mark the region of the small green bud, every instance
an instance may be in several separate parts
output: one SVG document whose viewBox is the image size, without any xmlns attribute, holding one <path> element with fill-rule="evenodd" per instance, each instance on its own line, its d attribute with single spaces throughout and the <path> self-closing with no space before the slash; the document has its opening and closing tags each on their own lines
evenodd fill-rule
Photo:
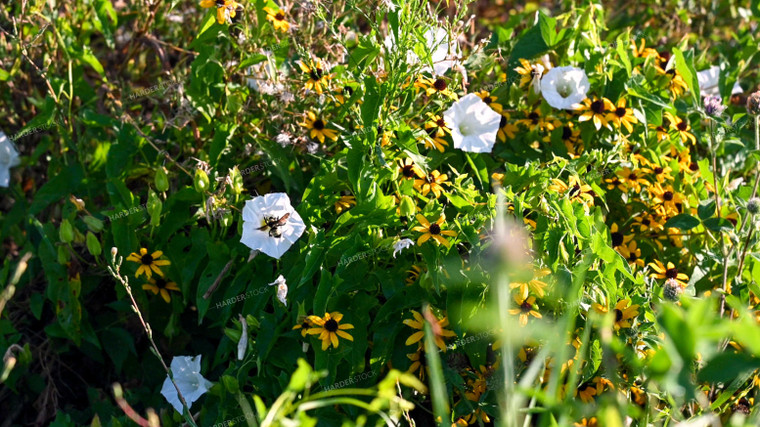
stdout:
<svg viewBox="0 0 760 427">
<path fill-rule="evenodd" d="M 101 246 L 97 238 L 93 233 L 88 231 L 86 237 L 86 243 L 88 250 L 93 256 L 97 256 L 101 254 L 102 250 Z"/>
<path fill-rule="evenodd" d="M 416 212 L 416 206 L 414 202 L 411 197 L 407 196 L 402 196 L 400 204 L 400 215 L 409 217 L 414 215 Z"/>
<path fill-rule="evenodd" d="M 102 231 L 103 229 L 103 222 L 100 220 L 92 216 L 88 215 L 83 219 L 86 224 L 90 230 L 96 233 Z"/>
<path fill-rule="evenodd" d="M 59 232 L 59 236 L 60 240 L 66 243 L 71 243 L 74 239 L 74 231 L 72 226 L 68 219 L 63 219 L 60 225 Z"/>
<path fill-rule="evenodd" d="M 199 168 L 195 170 L 194 185 L 197 192 L 202 193 L 209 190 L 209 179 L 207 173 Z"/>
<path fill-rule="evenodd" d="M 155 175 L 154 183 L 156 188 L 159 192 L 163 192 L 167 191 L 169 187 L 168 176 L 165 168 L 162 166 L 157 169 Z"/>
</svg>

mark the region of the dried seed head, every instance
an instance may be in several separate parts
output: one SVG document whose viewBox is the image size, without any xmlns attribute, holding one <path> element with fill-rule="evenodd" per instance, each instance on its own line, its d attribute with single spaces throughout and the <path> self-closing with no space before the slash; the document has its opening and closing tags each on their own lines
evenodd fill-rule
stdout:
<svg viewBox="0 0 760 427">
<path fill-rule="evenodd" d="M 754 215 L 760 212 L 760 198 L 756 197 L 752 197 L 748 202 L 747 205 L 747 210 L 750 214 Z"/>
<path fill-rule="evenodd" d="M 751 94 L 747 99 L 747 103 L 746 105 L 748 113 L 752 115 L 760 115 L 760 91 Z"/>
<path fill-rule="evenodd" d="M 667 280 L 663 288 L 663 296 L 667 299 L 671 301 L 678 301 L 680 297 L 683 292 L 683 287 L 675 280 L 671 278 Z"/>
</svg>

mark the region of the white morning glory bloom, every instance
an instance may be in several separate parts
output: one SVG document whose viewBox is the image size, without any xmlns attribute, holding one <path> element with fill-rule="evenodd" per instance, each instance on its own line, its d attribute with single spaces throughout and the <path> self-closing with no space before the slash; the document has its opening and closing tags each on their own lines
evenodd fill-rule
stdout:
<svg viewBox="0 0 760 427">
<path fill-rule="evenodd" d="M 277 297 L 279 301 L 283 303 L 283 305 L 287 306 L 287 300 L 286 300 L 288 289 L 285 278 L 280 274 L 277 279 L 273 282 L 268 284 L 270 286 L 277 286 Z"/>
<path fill-rule="evenodd" d="M 0 187 L 8 187 L 10 180 L 10 168 L 16 166 L 20 163 L 18 153 L 10 139 L 0 130 Z"/>
<path fill-rule="evenodd" d="M 444 120 L 451 131 L 454 147 L 467 152 L 490 153 L 496 141 L 496 137 L 499 127 L 501 116 L 492 109 L 475 94 L 470 93 L 459 100 L 444 112 Z"/>
<path fill-rule="evenodd" d="M 449 41 L 449 32 L 442 28 L 432 29 L 427 30 L 424 36 L 427 42 L 433 64 L 433 74 L 438 75 L 442 75 L 450 68 L 456 65 L 461 54 L 458 43 L 456 39 Z M 431 71 L 429 67 L 425 67 L 424 71 Z"/>
<path fill-rule="evenodd" d="M 201 364 L 201 354 L 194 357 L 188 356 L 177 356 L 173 358 L 170 367 L 174 380 L 183 396 L 187 404 L 189 409 L 196 400 L 206 393 L 213 383 L 207 380 L 200 374 Z M 162 386 L 161 393 L 167 400 L 179 413 L 183 412 L 182 404 L 179 399 L 177 392 L 168 375 Z"/>
<path fill-rule="evenodd" d="M 550 106 L 557 109 L 570 110 L 575 110 L 581 108 L 581 102 L 587 97 L 586 94 L 590 88 L 590 84 L 584 70 L 576 67 L 568 66 L 553 68 L 546 73 L 541 80 L 541 94 Z"/>
<path fill-rule="evenodd" d="M 697 72 L 697 75 L 700 92 L 703 96 L 708 95 L 719 96 L 719 90 L 720 68 L 719 66 L 713 66 L 705 70 Z M 744 91 L 737 80 L 732 88 L 731 95 L 738 94 Z"/>
<path fill-rule="evenodd" d="M 414 245 L 414 241 L 408 238 L 404 238 L 394 243 L 393 247 L 394 247 L 393 257 L 396 258 L 397 253 L 398 253 L 407 248 Z"/>
<path fill-rule="evenodd" d="M 241 242 L 253 250 L 258 250 L 274 258 L 279 259 L 299 238 L 305 230 L 305 224 L 298 213 L 291 205 L 289 198 L 286 193 L 270 193 L 247 201 L 243 209 L 243 228 Z"/>
</svg>

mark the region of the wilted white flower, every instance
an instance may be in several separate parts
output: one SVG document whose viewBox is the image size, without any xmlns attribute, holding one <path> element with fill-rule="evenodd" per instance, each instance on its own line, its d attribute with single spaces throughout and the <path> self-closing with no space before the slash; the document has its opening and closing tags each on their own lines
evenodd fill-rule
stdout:
<svg viewBox="0 0 760 427">
<path fill-rule="evenodd" d="M 260 80 L 265 82 L 271 79 L 276 73 L 275 60 L 271 52 L 267 50 L 263 50 L 262 52 L 266 58 L 265 60 L 254 65 L 248 68 L 248 74 L 252 76 L 252 77 L 247 78 L 247 85 L 254 90 L 263 92 L 260 87 L 261 85 Z"/>
<path fill-rule="evenodd" d="M 174 381 L 182 394 L 187 404 L 189 409 L 195 401 L 199 399 L 214 384 L 207 380 L 200 374 L 201 364 L 201 355 L 193 357 L 189 356 L 177 356 L 172 359 L 171 366 L 171 370 Z M 161 393 L 167 400 L 179 413 L 183 412 L 182 404 L 178 396 L 177 392 L 168 375 L 162 386 Z"/>
<path fill-rule="evenodd" d="M 394 247 L 393 257 L 396 258 L 397 253 L 398 253 L 407 248 L 414 245 L 414 241 L 408 238 L 404 238 L 394 243 L 393 247 Z"/>
<path fill-rule="evenodd" d="M 703 96 L 708 95 L 719 96 L 720 66 L 713 66 L 705 70 L 697 72 L 697 76 L 700 92 Z M 744 91 L 737 80 L 732 88 L 731 95 L 738 94 Z"/>
<path fill-rule="evenodd" d="M 424 36 L 427 41 L 428 48 L 430 52 L 433 65 L 433 73 L 436 75 L 442 75 L 451 67 L 458 63 L 458 59 L 461 55 L 458 43 L 456 39 L 449 41 L 449 32 L 442 28 L 432 29 L 427 30 Z M 429 66 L 424 71 L 430 71 Z"/>
<path fill-rule="evenodd" d="M 586 98 L 586 94 L 590 88 L 590 84 L 584 70 L 576 67 L 567 66 L 553 68 L 546 73 L 541 80 L 541 94 L 550 106 L 557 109 L 573 110 L 581 108 L 581 102 Z"/>
<path fill-rule="evenodd" d="M 273 282 L 267 285 L 272 286 L 277 285 L 277 297 L 279 301 L 283 303 L 283 305 L 287 306 L 287 302 L 286 300 L 288 289 L 285 278 L 280 274 L 277 279 Z"/>
<path fill-rule="evenodd" d="M 386 8 L 391 12 L 395 12 L 396 8 L 396 6 L 393 2 L 392 0 L 382 0 L 382 2 L 385 8 Z"/>
<path fill-rule="evenodd" d="M 270 193 L 247 201 L 243 209 L 243 229 L 241 242 L 252 249 L 260 251 L 278 260 L 298 239 L 303 233 L 306 227 L 298 212 L 291 206 L 290 201 L 286 193 Z"/>
<path fill-rule="evenodd" d="M 239 313 L 239 321 L 240 319 L 242 329 L 241 336 L 238 343 L 237 350 L 237 356 L 238 360 L 243 360 L 247 348 L 248 340 L 247 322 L 243 316 Z"/>
<path fill-rule="evenodd" d="M 286 133 L 282 132 L 284 133 L 280 133 L 276 136 L 275 141 L 283 147 L 283 148 L 292 143 L 290 136 Z"/>
<path fill-rule="evenodd" d="M 280 101 L 284 103 L 284 104 L 288 104 L 293 101 L 295 99 L 294 95 L 290 92 L 286 90 L 280 94 Z"/>
<path fill-rule="evenodd" d="M 451 131 L 454 147 L 464 151 L 482 153 L 491 152 L 496 141 L 496 137 L 499 127 L 501 116 L 492 109 L 475 94 L 471 93 L 463 97 L 444 112 L 444 120 Z"/>
<path fill-rule="evenodd" d="M 8 187 L 10 180 L 10 168 L 16 166 L 20 163 L 18 153 L 10 139 L 0 130 L 0 187 Z"/>
</svg>

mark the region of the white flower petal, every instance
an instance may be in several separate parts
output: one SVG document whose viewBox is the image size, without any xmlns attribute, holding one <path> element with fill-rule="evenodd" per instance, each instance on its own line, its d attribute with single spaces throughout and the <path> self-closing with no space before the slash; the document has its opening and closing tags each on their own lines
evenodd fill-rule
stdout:
<svg viewBox="0 0 760 427">
<path fill-rule="evenodd" d="M 580 103 L 586 98 L 586 94 L 590 88 L 590 84 L 584 70 L 579 68 L 568 66 L 554 68 L 548 71 L 541 80 L 541 94 L 550 106 L 557 109 L 575 110 L 581 107 Z"/>
<path fill-rule="evenodd" d="M 270 256 L 278 259 L 298 240 L 305 230 L 305 224 L 300 216 L 291 205 L 289 197 L 284 193 L 270 193 L 263 196 L 259 196 L 246 202 L 243 211 L 243 230 L 241 238 L 241 242 L 252 249 L 258 250 Z M 275 217 L 279 218 L 289 213 L 290 215 L 283 226 L 279 226 L 280 237 L 269 236 L 269 229 L 258 230 L 263 225 L 265 217 Z"/>
<path fill-rule="evenodd" d="M 191 405 L 209 390 L 208 389 L 214 384 L 204 378 L 200 373 L 201 355 L 193 357 L 189 356 L 177 356 L 173 358 L 170 369 L 175 382 L 186 401 L 189 408 L 193 406 Z M 162 386 L 161 393 L 167 400 L 179 413 L 184 412 L 176 390 L 168 375 Z"/>
<path fill-rule="evenodd" d="M 10 168 L 18 165 L 20 162 L 17 150 L 9 138 L 0 130 L 0 187 L 8 187 L 10 180 Z"/>
<path fill-rule="evenodd" d="M 486 104 L 475 94 L 471 94 L 465 96 L 444 112 L 444 119 L 450 129 L 454 147 L 468 152 L 487 153 L 491 152 L 496 141 L 496 137 L 502 117 Z"/>
</svg>

